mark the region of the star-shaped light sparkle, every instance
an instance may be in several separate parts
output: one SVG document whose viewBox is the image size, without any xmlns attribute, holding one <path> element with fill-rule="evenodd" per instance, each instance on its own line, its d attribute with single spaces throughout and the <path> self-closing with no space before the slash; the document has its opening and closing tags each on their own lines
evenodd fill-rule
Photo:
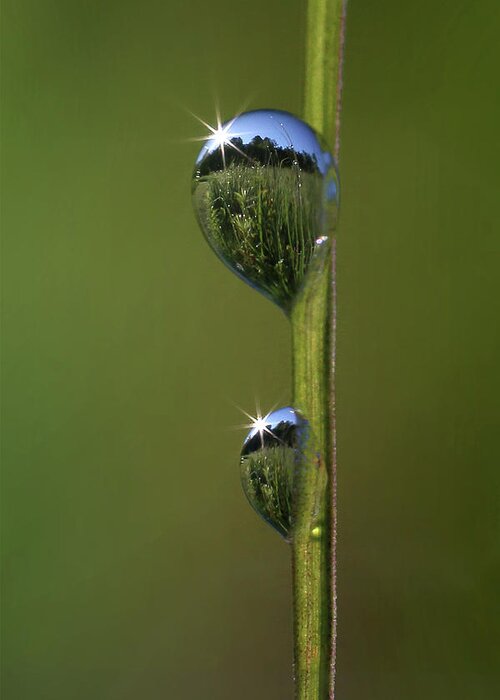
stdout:
<svg viewBox="0 0 500 700">
<path fill-rule="evenodd" d="M 271 421 L 269 421 L 269 416 L 273 413 L 275 406 L 269 412 L 264 415 L 261 414 L 260 408 L 256 407 L 256 414 L 255 416 L 248 413 L 239 407 L 237 408 L 251 421 L 238 427 L 250 430 L 254 435 L 257 434 L 260 436 L 261 446 L 264 447 L 264 434 L 268 433 L 275 441 L 282 442 L 278 436 L 270 429 Z"/>
<path fill-rule="evenodd" d="M 232 142 L 233 138 L 243 135 L 243 132 L 236 132 L 232 130 L 233 125 L 239 115 L 238 115 L 225 124 L 222 124 L 219 113 L 217 112 L 216 118 L 217 122 L 215 126 L 210 125 L 195 114 L 191 115 L 210 131 L 206 136 L 192 139 L 196 141 L 203 141 L 207 142 L 207 148 L 214 146 L 221 150 L 224 169 L 226 166 L 226 147 L 233 149 L 245 158 L 249 157 Z"/>
</svg>

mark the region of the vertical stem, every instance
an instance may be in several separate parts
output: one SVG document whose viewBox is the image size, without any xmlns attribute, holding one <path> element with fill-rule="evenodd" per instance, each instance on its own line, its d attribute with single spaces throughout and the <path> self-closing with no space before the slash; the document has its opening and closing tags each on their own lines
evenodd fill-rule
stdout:
<svg viewBox="0 0 500 700">
<path fill-rule="evenodd" d="M 338 160 L 340 147 L 340 123 L 343 57 L 345 28 L 345 20 L 347 0 L 308 0 L 306 40 L 304 108 L 304 119 L 320 133 L 333 148 L 334 157 Z"/>
<path fill-rule="evenodd" d="M 333 510 L 332 506 L 333 490 L 331 463 L 331 435 L 330 400 L 331 362 L 330 353 L 332 339 L 330 329 L 332 306 L 331 285 L 330 244 L 322 245 L 307 277 L 306 284 L 292 310 L 291 319 L 292 325 L 294 404 L 306 417 L 310 426 L 310 447 L 306 454 L 306 465 L 295 488 L 295 514 L 292 549 L 294 596 L 294 624 L 296 696 L 298 700 L 323 700 L 331 696 L 333 687 L 334 599 L 334 580 L 332 575 L 333 533 L 332 521 Z"/>
<path fill-rule="evenodd" d="M 325 700 L 334 698 L 336 620 L 336 468 L 335 397 L 335 347 L 336 299 L 335 276 L 335 240 L 332 236 L 331 242 L 320 247 L 301 294 L 291 312 L 293 347 L 293 384 L 294 406 L 303 412 L 310 424 L 313 443 L 308 459 L 308 465 L 298 485 L 292 559 L 293 563 L 295 662 L 296 700 Z M 346 0 L 309 0 L 308 6 L 304 118 L 331 144 L 336 160 L 339 154 L 340 104 L 342 81 L 342 65 Z M 326 475 L 326 488 L 321 488 L 320 471 Z"/>
</svg>

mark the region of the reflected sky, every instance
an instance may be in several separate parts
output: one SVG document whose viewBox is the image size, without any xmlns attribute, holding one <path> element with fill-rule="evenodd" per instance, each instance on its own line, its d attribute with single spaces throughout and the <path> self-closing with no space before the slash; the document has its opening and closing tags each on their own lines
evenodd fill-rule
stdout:
<svg viewBox="0 0 500 700">
<path fill-rule="evenodd" d="M 263 139 L 267 137 L 275 142 L 277 146 L 285 148 L 292 148 L 297 152 L 304 152 L 316 158 L 320 172 L 324 175 L 332 164 L 333 160 L 329 152 L 323 149 L 314 130 L 307 124 L 288 112 L 276 110 L 256 110 L 246 112 L 223 124 L 206 143 L 201 150 L 196 161 L 197 165 L 207 155 L 224 146 L 231 148 L 230 143 L 231 139 L 237 137 L 241 138 L 244 144 L 248 144 L 258 135 Z"/>
<path fill-rule="evenodd" d="M 264 444 L 263 438 L 268 436 L 277 443 L 281 443 L 284 434 L 292 428 L 298 429 L 304 427 L 304 420 L 300 415 L 293 407 L 287 406 L 273 411 L 262 418 L 255 419 L 253 428 L 250 431 L 245 439 L 243 449 L 243 454 L 252 451 L 250 447 L 255 437 L 259 436 L 261 444 L 257 444 L 257 448 Z"/>
</svg>

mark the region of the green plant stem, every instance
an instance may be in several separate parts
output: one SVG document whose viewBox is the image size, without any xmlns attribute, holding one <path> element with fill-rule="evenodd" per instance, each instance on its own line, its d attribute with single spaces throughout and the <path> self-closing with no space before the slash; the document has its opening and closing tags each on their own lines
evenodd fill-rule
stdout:
<svg viewBox="0 0 500 700">
<path fill-rule="evenodd" d="M 329 697 L 333 688 L 334 664 L 333 650 L 334 638 L 334 582 L 332 566 L 333 542 L 333 485 L 331 465 L 331 425 L 330 408 L 331 356 L 331 321 L 332 311 L 330 245 L 324 244 L 308 275 L 305 286 L 291 313 L 293 346 L 294 404 L 308 419 L 310 427 L 310 447 L 306 454 L 305 466 L 295 489 L 296 508 L 292 547 L 294 594 L 294 621 L 296 697 L 300 700 L 323 700 Z"/>
<path fill-rule="evenodd" d="M 332 147 L 335 157 L 338 161 L 340 146 L 340 120 L 345 17 L 347 0 L 309 0 L 307 14 L 304 103 L 304 119 L 321 134 Z"/>
<path fill-rule="evenodd" d="M 306 467 L 298 485 L 293 545 L 294 629 L 295 682 L 297 700 L 325 700 L 334 696 L 336 641 L 336 511 L 335 354 L 336 291 L 335 286 L 335 240 L 333 236 L 331 242 L 321 246 L 300 296 L 291 312 L 293 344 L 293 384 L 294 406 L 303 412 L 311 427 L 313 445 Z M 345 8 L 345 0 L 309 0 L 308 6 L 304 118 L 330 143 L 336 159 L 339 155 L 340 106 Z M 326 488 L 322 489 L 318 473 L 323 469 L 326 476 Z"/>
</svg>

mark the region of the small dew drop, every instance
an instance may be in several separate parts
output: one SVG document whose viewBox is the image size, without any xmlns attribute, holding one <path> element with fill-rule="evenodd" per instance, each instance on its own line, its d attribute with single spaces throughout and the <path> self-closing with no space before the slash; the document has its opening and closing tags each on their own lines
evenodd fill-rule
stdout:
<svg viewBox="0 0 500 700">
<path fill-rule="evenodd" d="M 243 489 L 250 503 L 257 513 L 287 540 L 292 540 L 293 514 L 293 501 L 294 483 L 297 473 L 304 461 L 305 446 L 308 438 L 308 423 L 293 407 L 285 407 L 274 411 L 263 418 L 258 420 L 248 434 L 244 441 L 240 459 L 241 479 Z"/>
</svg>

